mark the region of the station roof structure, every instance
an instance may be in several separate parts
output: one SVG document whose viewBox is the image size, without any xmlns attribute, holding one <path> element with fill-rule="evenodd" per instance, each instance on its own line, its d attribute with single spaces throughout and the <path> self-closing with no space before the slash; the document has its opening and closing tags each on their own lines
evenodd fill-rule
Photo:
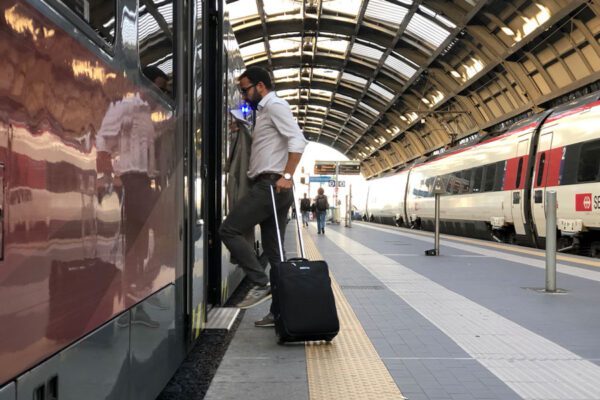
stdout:
<svg viewBox="0 0 600 400">
<path fill-rule="evenodd" d="M 442 151 L 447 146 L 478 138 L 508 125 L 510 121 L 545 109 L 559 98 L 595 83 L 600 77 L 600 2 L 590 1 L 544 0 L 533 1 L 421 0 L 227 0 L 226 10 L 246 65 L 262 66 L 272 71 L 278 95 L 289 102 L 307 139 L 328 145 L 361 162 L 367 177 L 402 168 L 422 156 Z"/>
</svg>

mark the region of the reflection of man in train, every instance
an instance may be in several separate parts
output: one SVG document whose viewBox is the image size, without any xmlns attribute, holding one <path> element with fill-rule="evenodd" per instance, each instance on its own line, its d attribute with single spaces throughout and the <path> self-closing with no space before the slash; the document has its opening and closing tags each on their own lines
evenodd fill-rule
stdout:
<svg viewBox="0 0 600 400">
<path fill-rule="evenodd" d="M 151 175 L 155 170 L 154 149 L 155 131 L 148 102 L 138 93 L 134 94 L 130 93 L 120 100 L 111 104 L 103 120 L 96 139 L 97 153 L 97 167 L 98 171 L 97 186 L 102 187 L 112 183 L 116 190 L 122 190 L 122 202 L 125 243 L 125 268 L 124 272 L 125 290 L 136 300 L 148 294 L 148 289 L 152 282 L 154 272 L 145 271 L 148 262 L 150 215 L 153 205 L 154 194 L 151 185 Z"/>
<path fill-rule="evenodd" d="M 271 197 L 271 187 L 276 189 L 277 212 L 282 237 L 288 210 L 292 203 L 292 177 L 306 145 L 306 140 L 293 117 L 287 102 L 277 97 L 268 71 L 257 67 L 250 67 L 239 77 L 239 86 L 244 98 L 257 112 L 252 138 L 252 144 L 248 176 L 253 182 L 248 194 L 241 199 L 236 207 L 232 209 L 220 228 L 221 238 L 231 253 L 240 263 L 248 278 L 254 285 L 246 297 L 238 306 L 242 308 L 249 308 L 270 298 L 269 280 L 252 247 L 244 238 L 244 234 L 260 224 L 263 247 L 272 267 L 278 266 L 280 254 Z M 273 326 L 273 318 L 270 313 L 261 321 L 257 322 L 257 326 Z"/>
</svg>

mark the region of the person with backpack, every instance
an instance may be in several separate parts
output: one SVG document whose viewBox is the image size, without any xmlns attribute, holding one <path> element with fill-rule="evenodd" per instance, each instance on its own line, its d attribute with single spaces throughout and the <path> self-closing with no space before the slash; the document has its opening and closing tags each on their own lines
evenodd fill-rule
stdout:
<svg viewBox="0 0 600 400">
<path fill-rule="evenodd" d="M 318 234 L 324 234 L 326 215 L 327 210 L 329 207 L 327 197 L 324 193 L 324 188 L 318 188 L 318 194 L 313 205 L 316 212 L 317 218 L 317 222 Z"/>
<path fill-rule="evenodd" d="M 304 197 L 300 202 L 300 209 L 302 216 L 302 220 L 303 226 L 308 227 L 309 215 L 310 211 L 311 213 L 311 208 L 310 199 L 308 198 L 306 193 L 304 193 Z"/>
</svg>

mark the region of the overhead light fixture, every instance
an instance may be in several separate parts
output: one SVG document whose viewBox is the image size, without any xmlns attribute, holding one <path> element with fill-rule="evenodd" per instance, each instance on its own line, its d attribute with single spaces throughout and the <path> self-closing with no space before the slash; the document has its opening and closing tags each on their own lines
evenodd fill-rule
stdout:
<svg viewBox="0 0 600 400">
<path fill-rule="evenodd" d="M 421 124 L 425 124 L 426 121 L 425 118 L 421 118 L 421 122 L 420 120 Z"/>
<path fill-rule="evenodd" d="M 510 36 L 514 36 L 515 34 L 515 32 L 510 28 L 506 26 L 502 26 L 501 29 L 506 35 Z"/>
<path fill-rule="evenodd" d="M 462 77 L 460 73 L 455 70 L 451 70 L 450 73 L 453 77 L 457 78 L 461 78 Z"/>
</svg>

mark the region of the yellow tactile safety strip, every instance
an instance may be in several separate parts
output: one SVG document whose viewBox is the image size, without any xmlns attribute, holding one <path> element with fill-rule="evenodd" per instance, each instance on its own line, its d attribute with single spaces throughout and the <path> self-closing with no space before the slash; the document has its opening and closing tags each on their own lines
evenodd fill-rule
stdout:
<svg viewBox="0 0 600 400">
<path fill-rule="evenodd" d="M 337 283 L 331 276 L 340 325 L 340 332 L 330 345 L 323 342 L 308 342 L 305 347 L 310 400 L 350 399 L 404 399 L 400 391 L 372 344 Z M 307 234 L 304 238 L 307 258 L 313 260 L 323 259 L 311 238 Z"/>
</svg>

